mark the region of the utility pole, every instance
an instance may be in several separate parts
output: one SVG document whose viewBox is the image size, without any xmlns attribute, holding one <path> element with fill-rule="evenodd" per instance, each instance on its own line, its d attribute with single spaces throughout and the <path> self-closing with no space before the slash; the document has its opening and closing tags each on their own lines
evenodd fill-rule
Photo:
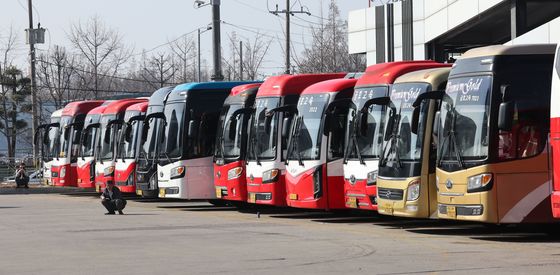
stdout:
<svg viewBox="0 0 560 275">
<path fill-rule="evenodd" d="M 285 45 L 286 51 L 285 70 L 285 74 L 289 74 L 291 73 L 291 69 L 290 46 L 290 15 L 300 14 L 303 13 L 309 15 L 311 15 L 311 13 L 307 11 L 304 11 L 303 6 L 302 6 L 300 11 L 291 11 L 290 8 L 290 0 L 286 0 L 286 9 L 281 11 L 279 9 L 277 4 L 276 6 L 276 10 L 274 11 L 268 11 L 271 13 L 277 16 L 279 15 L 277 14 L 286 14 L 286 40 Z"/>
<path fill-rule="evenodd" d="M 29 25 L 28 36 L 30 37 L 29 41 L 30 49 L 31 83 L 32 109 L 32 132 L 35 136 L 38 127 L 37 110 L 37 96 L 36 92 L 35 63 L 36 59 L 35 55 L 35 51 L 36 35 L 33 29 L 33 17 L 32 10 L 33 12 L 32 0 L 28 0 L 28 7 Z M 38 152 L 34 141 L 32 146 L 33 154 L 33 163 L 35 167 L 37 163 L 37 158 Z"/>
<path fill-rule="evenodd" d="M 240 45 L 239 54 L 240 52 L 239 60 L 239 64 L 240 76 L 239 80 L 243 80 L 243 41 L 240 41 Z"/>
<path fill-rule="evenodd" d="M 200 28 L 197 29 L 198 37 L 198 43 L 197 41 L 198 47 L 197 46 L 198 62 L 197 60 L 198 69 L 197 74 L 198 78 L 198 82 L 201 82 L 201 50 L 200 43 L 201 33 Z"/>
<path fill-rule="evenodd" d="M 223 81 L 224 77 L 222 74 L 221 57 L 221 39 L 220 26 L 221 22 L 220 17 L 220 4 L 221 0 L 211 0 L 212 10 L 212 17 L 213 39 L 213 50 L 214 72 L 212 79 L 214 81 Z"/>
</svg>

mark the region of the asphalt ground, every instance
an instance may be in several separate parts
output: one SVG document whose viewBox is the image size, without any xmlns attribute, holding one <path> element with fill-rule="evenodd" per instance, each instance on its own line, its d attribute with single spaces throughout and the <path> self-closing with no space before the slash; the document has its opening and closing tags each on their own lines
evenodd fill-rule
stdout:
<svg viewBox="0 0 560 275">
<path fill-rule="evenodd" d="M 208 273 L 265 274 L 400 274 L 423 273 L 468 274 L 479 273 L 506 274 L 560 274 L 560 237 L 546 233 L 554 228 L 542 226 L 503 227 L 432 220 L 416 220 L 385 217 L 367 212 L 328 212 L 270 208 L 252 208 L 241 210 L 231 207 L 217 207 L 204 202 L 197 202 L 130 199 L 124 215 L 106 216 L 97 196 L 90 193 L 69 194 L 32 194 L 0 195 L 0 274 L 203 274 Z"/>
</svg>

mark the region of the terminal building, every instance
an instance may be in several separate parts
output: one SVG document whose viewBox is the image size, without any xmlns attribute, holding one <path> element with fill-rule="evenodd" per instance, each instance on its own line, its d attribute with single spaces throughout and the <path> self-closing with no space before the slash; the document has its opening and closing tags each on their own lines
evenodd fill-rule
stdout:
<svg viewBox="0 0 560 275">
<path fill-rule="evenodd" d="M 496 44 L 558 43 L 560 39 L 560 0 L 363 0 L 369 2 L 369 8 L 351 11 L 348 18 L 349 54 L 366 54 L 368 65 L 392 61 L 430 59 L 442 62 L 458 56 L 470 49 L 477 47 Z"/>
</svg>

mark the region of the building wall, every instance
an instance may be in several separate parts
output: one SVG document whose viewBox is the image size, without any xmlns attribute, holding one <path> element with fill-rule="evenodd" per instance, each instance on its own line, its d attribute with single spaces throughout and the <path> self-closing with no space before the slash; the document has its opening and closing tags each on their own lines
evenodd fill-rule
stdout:
<svg viewBox="0 0 560 275">
<path fill-rule="evenodd" d="M 472 18 L 477 16 L 498 4 L 510 0 L 412 0 L 413 4 L 413 56 L 415 60 L 421 60 L 426 58 L 426 43 L 442 35 Z M 350 11 L 348 19 L 349 54 L 367 54 L 367 65 L 376 64 L 376 45 L 375 34 L 376 30 L 375 21 L 375 7 Z M 558 42 L 560 33 L 560 24 L 557 19 L 516 38 L 514 43 L 537 43 L 535 41 Z M 394 51 L 395 61 L 402 60 L 402 3 L 394 3 Z M 383 50 L 387 51 L 387 46 Z"/>
</svg>

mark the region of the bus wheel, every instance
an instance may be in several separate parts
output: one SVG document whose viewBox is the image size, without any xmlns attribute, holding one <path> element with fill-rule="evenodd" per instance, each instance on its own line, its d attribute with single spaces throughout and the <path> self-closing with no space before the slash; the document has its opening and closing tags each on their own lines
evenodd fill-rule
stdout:
<svg viewBox="0 0 560 275">
<path fill-rule="evenodd" d="M 224 200 L 214 199 L 212 200 L 208 200 L 209 203 L 215 206 L 222 207 L 223 207 L 227 206 L 227 202 Z"/>
</svg>

